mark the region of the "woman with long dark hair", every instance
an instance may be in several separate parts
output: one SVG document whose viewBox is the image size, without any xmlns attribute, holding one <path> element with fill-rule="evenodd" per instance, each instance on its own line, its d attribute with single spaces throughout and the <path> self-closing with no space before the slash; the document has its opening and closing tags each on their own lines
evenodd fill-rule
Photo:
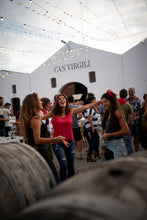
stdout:
<svg viewBox="0 0 147 220">
<path fill-rule="evenodd" d="M 42 103 L 37 94 L 36 93 L 32 93 L 32 94 L 27 95 L 23 101 L 22 107 L 20 113 L 20 132 L 24 139 L 24 141 L 38 151 L 44 158 L 45 159 L 52 170 L 56 180 L 58 183 L 58 176 L 56 170 L 52 161 L 49 155 L 48 148 L 48 144 L 54 141 L 55 140 L 61 143 L 66 146 L 69 144 L 65 141 L 65 137 L 61 136 L 55 136 L 52 138 L 48 138 L 46 135 L 46 126 L 45 124 L 41 122 L 41 120 L 43 116 L 39 115 L 42 108 Z"/>
<path fill-rule="evenodd" d="M 71 108 L 69 107 L 69 103 L 67 98 L 64 94 L 60 94 L 57 98 L 56 103 L 54 107 L 50 112 L 45 115 L 45 117 L 52 117 L 52 122 L 54 130 L 53 137 L 56 137 L 57 135 L 61 135 L 67 138 L 64 140 L 67 141 L 69 145 L 70 146 L 66 146 L 56 140 L 52 143 L 53 150 L 57 158 L 60 165 L 60 181 L 62 181 L 69 177 L 73 176 L 75 172 L 74 166 L 75 146 L 73 133 L 72 126 L 72 116 L 81 112 L 98 104 L 101 100 L 100 101 L 96 101 L 90 104 L 85 105 L 79 108 Z"/>
<path fill-rule="evenodd" d="M 102 136 L 105 143 L 106 149 L 105 156 L 106 160 L 118 158 L 124 156 L 128 155 L 127 154 L 124 141 L 123 138 L 123 136 L 129 133 L 129 129 L 123 112 L 122 109 L 121 109 L 117 99 L 116 94 L 111 91 L 107 91 L 107 93 L 104 93 L 102 96 L 102 100 L 103 104 L 105 107 L 105 112 L 104 117 L 102 122 L 103 134 Z"/>
</svg>

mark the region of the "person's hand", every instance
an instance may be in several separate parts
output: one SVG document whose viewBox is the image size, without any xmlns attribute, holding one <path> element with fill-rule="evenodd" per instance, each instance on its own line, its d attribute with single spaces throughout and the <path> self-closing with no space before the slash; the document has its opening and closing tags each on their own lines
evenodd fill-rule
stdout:
<svg viewBox="0 0 147 220">
<path fill-rule="evenodd" d="M 6 119 L 5 120 L 5 121 L 9 121 L 9 118 L 8 118 Z"/>
<path fill-rule="evenodd" d="M 102 137 L 104 141 L 104 142 L 109 138 L 109 134 L 107 133 L 106 133 L 102 135 Z"/>
<path fill-rule="evenodd" d="M 92 128 L 92 133 L 96 132 L 95 131 L 95 128 L 93 126 Z"/>
<path fill-rule="evenodd" d="M 69 147 L 69 144 L 66 140 L 65 142 L 65 137 L 61 136 L 57 136 L 56 139 L 56 141 L 62 143 L 67 147 Z"/>
<path fill-rule="evenodd" d="M 104 152 L 104 150 L 100 150 L 99 155 L 100 159 L 102 155 L 104 155 L 105 150 Z"/>
<path fill-rule="evenodd" d="M 70 144 L 66 141 L 64 139 L 62 143 L 63 143 L 68 149 Z"/>
</svg>

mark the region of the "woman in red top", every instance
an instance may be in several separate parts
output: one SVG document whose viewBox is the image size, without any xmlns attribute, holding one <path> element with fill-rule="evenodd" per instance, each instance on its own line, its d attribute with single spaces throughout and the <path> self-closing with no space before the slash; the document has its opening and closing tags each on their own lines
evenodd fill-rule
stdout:
<svg viewBox="0 0 147 220">
<path fill-rule="evenodd" d="M 73 133 L 72 126 L 72 116 L 98 104 L 102 100 L 94 102 L 90 104 L 84 105 L 83 107 L 70 109 L 68 100 L 66 96 L 62 94 L 61 94 L 57 96 L 56 104 L 52 110 L 43 117 L 47 118 L 52 117 L 52 122 L 54 130 L 53 137 L 54 137 L 54 141 L 52 144 L 53 150 L 57 158 L 60 165 L 60 181 L 62 181 L 69 177 L 73 176 L 75 172 L 74 168 L 74 164 L 75 146 Z M 69 145 L 67 146 L 61 143 L 57 142 L 56 138 L 55 137 L 60 134 L 65 137 L 65 141 L 67 141 Z"/>
</svg>

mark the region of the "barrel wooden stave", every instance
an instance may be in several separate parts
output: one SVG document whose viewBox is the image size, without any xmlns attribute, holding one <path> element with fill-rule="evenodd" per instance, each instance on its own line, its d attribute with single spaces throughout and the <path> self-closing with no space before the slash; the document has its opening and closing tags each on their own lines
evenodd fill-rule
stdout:
<svg viewBox="0 0 147 220">
<path fill-rule="evenodd" d="M 19 211 L 38 200 L 42 198 L 49 193 L 50 189 L 56 185 L 55 179 L 53 175 L 51 170 L 46 162 L 38 152 L 29 146 L 23 143 L 11 143 L 7 144 L 0 144 L 0 190 L 1 188 L 0 195 L 0 214 L 5 217 L 10 216 L 15 216 Z"/>
</svg>

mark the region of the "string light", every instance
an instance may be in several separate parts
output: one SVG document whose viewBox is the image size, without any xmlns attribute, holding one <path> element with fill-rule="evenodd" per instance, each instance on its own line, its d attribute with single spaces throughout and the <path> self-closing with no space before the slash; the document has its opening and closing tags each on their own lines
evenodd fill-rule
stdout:
<svg viewBox="0 0 147 220">
<path fill-rule="evenodd" d="M 10 76 L 10 72 L 4 70 L 0 70 L 0 78 L 5 78 L 6 76 Z"/>
<path fill-rule="evenodd" d="M 83 49 L 83 52 L 87 52 L 88 51 L 88 47 L 84 45 L 81 47 L 75 48 L 69 51 L 69 53 L 73 54 L 71 55 L 66 57 L 62 57 L 66 55 L 67 51 L 63 51 L 59 50 L 56 54 L 56 55 L 60 54 L 59 58 L 58 56 L 54 56 L 50 57 L 50 63 L 45 64 L 42 66 L 50 65 L 54 64 L 53 65 L 58 62 L 59 63 L 64 60 L 64 61 L 68 60 L 69 56 L 70 58 L 74 58 L 74 56 L 82 54 L 81 53 Z M 57 59 L 56 63 L 55 60 L 55 59 Z"/>
</svg>

